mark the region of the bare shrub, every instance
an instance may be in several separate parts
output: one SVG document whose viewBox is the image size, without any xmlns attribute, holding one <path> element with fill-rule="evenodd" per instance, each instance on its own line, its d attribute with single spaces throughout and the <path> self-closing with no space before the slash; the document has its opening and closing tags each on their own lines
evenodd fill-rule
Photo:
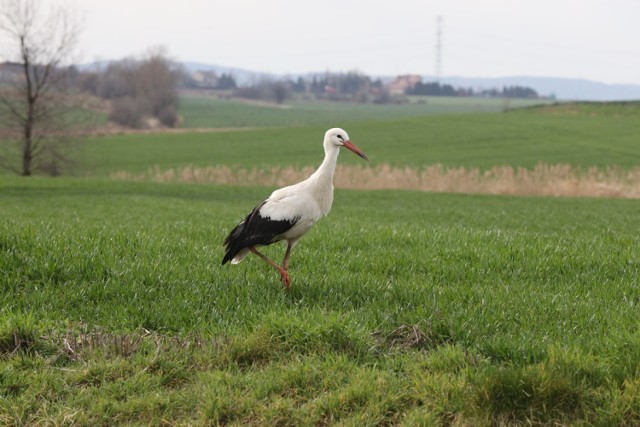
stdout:
<svg viewBox="0 0 640 427">
<path fill-rule="evenodd" d="M 143 128 L 145 123 L 145 116 L 149 109 L 146 100 L 142 99 L 135 99 L 129 96 L 115 99 L 111 103 L 111 109 L 109 113 L 109 120 L 124 126 L 136 129 Z"/>
<path fill-rule="evenodd" d="M 497 166 L 485 171 L 476 168 L 446 167 L 440 164 L 430 165 L 424 168 L 396 167 L 384 164 L 373 167 L 338 165 L 334 179 L 336 187 L 358 189 L 406 189 L 436 192 L 471 193 L 505 195 L 640 198 L 640 167 L 626 169 L 616 166 L 604 168 L 590 167 L 584 170 L 564 164 L 551 165 L 540 163 L 532 169 Z M 137 175 L 119 171 L 111 175 L 113 179 L 130 180 L 148 180 L 160 182 L 210 183 L 236 185 L 259 185 L 282 186 L 294 183 L 306 178 L 313 172 L 314 168 L 275 167 L 263 169 L 232 168 L 228 166 L 216 166 L 202 167 L 186 166 L 179 169 L 162 170 L 156 166 L 146 173 Z"/>
<path fill-rule="evenodd" d="M 176 108 L 172 105 L 163 108 L 159 113 L 157 117 L 162 124 L 168 127 L 174 127 L 178 124 L 179 120 L 179 116 Z"/>
<path fill-rule="evenodd" d="M 289 86 L 285 82 L 281 81 L 276 81 L 271 86 L 271 91 L 274 97 L 277 104 L 282 104 L 287 97 L 289 96 L 290 92 Z"/>
</svg>

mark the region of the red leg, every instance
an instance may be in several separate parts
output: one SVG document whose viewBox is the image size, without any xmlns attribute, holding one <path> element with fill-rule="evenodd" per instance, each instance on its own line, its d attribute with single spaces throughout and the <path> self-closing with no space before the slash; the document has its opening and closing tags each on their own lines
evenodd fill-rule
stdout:
<svg viewBox="0 0 640 427">
<path fill-rule="evenodd" d="M 254 247 L 250 247 L 249 250 L 261 258 L 272 266 L 279 271 L 282 277 L 283 283 L 285 287 L 291 286 L 290 285 L 290 280 L 287 271 L 279 266 L 274 262 L 270 259 L 261 253 Z"/>
<path fill-rule="evenodd" d="M 284 288 L 289 288 L 291 284 L 291 281 L 287 271 L 284 271 L 281 275 L 281 276 L 283 283 Z"/>
<path fill-rule="evenodd" d="M 288 271 L 289 259 L 291 251 L 292 248 L 295 243 L 294 241 L 288 240 L 287 241 L 287 247 L 284 258 L 282 268 L 286 273 L 287 271 L 287 276 L 283 275 L 283 283 L 285 287 L 291 286 L 290 285 L 290 280 L 288 276 Z"/>
<path fill-rule="evenodd" d="M 283 266 L 282 268 L 287 271 L 288 271 L 289 258 L 290 256 L 291 250 L 295 242 L 287 240 L 289 241 L 286 242 L 288 243 L 287 247 L 283 261 Z"/>
</svg>

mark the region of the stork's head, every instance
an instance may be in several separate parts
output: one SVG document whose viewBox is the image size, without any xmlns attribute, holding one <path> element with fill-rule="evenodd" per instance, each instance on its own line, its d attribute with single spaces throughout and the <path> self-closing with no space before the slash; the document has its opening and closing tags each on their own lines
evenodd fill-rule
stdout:
<svg viewBox="0 0 640 427">
<path fill-rule="evenodd" d="M 343 146 L 364 159 L 369 160 L 366 154 L 349 139 L 347 132 L 342 129 L 338 128 L 332 128 L 327 131 L 325 135 L 324 144 L 326 149 L 330 147 L 339 147 Z"/>
</svg>

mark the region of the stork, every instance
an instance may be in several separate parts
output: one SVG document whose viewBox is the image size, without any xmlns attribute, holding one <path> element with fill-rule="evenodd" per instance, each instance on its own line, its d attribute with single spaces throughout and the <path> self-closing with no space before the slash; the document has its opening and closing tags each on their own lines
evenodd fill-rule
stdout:
<svg viewBox="0 0 640 427">
<path fill-rule="evenodd" d="M 265 200 L 256 206 L 228 235 L 224 241 L 225 249 L 222 265 L 230 261 L 232 265 L 241 262 L 249 253 L 253 253 L 268 263 L 280 273 L 284 287 L 288 288 L 291 282 L 288 272 L 289 260 L 292 249 L 299 240 L 316 222 L 329 213 L 333 200 L 333 178 L 340 147 L 344 147 L 366 160 L 369 160 L 365 153 L 352 142 L 346 132 L 339 128 L 333 128 L 326 131 L 323 143 L 325 154 L 322 164 L 310 177 L 299 183 L 276 190 Z M 280 241 L 286 241 L 287 245 L 282 265 L 280 266 L 257 250 L 258 246 L 269 245 Z"/>
</svg>

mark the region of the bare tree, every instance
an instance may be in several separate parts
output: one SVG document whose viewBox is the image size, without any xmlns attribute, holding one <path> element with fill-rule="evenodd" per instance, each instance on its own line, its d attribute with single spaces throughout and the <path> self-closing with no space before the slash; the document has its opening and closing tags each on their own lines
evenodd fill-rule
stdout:
<svg viewBox="0 0 640 427">
<path fill-rule="evenodd" d="M 6 82 L 0 84 L 0 165 L 26 177 L 37 171 L 43 171 L 56 176 L 67 161 L 67 150 L 78 133 L 78 122 L 86 123 L 86 109 L 82 109 L 81 101 L 72 86 L 75 69 L 70 66 L 76 47 L 80 30 L 79 21 L 70 9 L 55 7 L 45 11 L 42 2 L 38 0 L 0 0 L 0 57 L 6 61 L 4 65 L 10 72 Z"/>
<path fill-rule="evenodd" d="M 135 128 L 141 128 L 149 125 L 149 119 L 155 117 L 165 126 L 173 127 L 178 123 L 179 117 L 177 112 L 178 102 L 178 93 L 177 88 L 180 77 L 180 69 L 169 58 L 165 49 L 158 47 L 151 49 L 145 54 L 139 58 L 129 58 L 110 63 L 104 71 L 98 77 L 97 94 L 103 98 L 111 100 L 111 110 L 109 114 L 109 119 L 119 124 Z"/>
<path fill-rule="evenodd" d="M 287 97 L 288 97 L 290 93 L 290 89 L 288 84 L 284 81 L 278 81 L 273 84 L 271 88 L 277 104 L 282 104 Z"/>
<path fill-rule="evenodd" d="M 159 117 L 163 110 L 169 107 L 174 107 L 178 105 L 178 98 L 177 87 L 179 75 L 169 59 L 166 49 L 161 47 L 154 47 L 149 50 L 145 58 L 139 64 L 136 76 L 136 91 L 149 101 L 152 111 L 152 115 Z"/>
</svg>

